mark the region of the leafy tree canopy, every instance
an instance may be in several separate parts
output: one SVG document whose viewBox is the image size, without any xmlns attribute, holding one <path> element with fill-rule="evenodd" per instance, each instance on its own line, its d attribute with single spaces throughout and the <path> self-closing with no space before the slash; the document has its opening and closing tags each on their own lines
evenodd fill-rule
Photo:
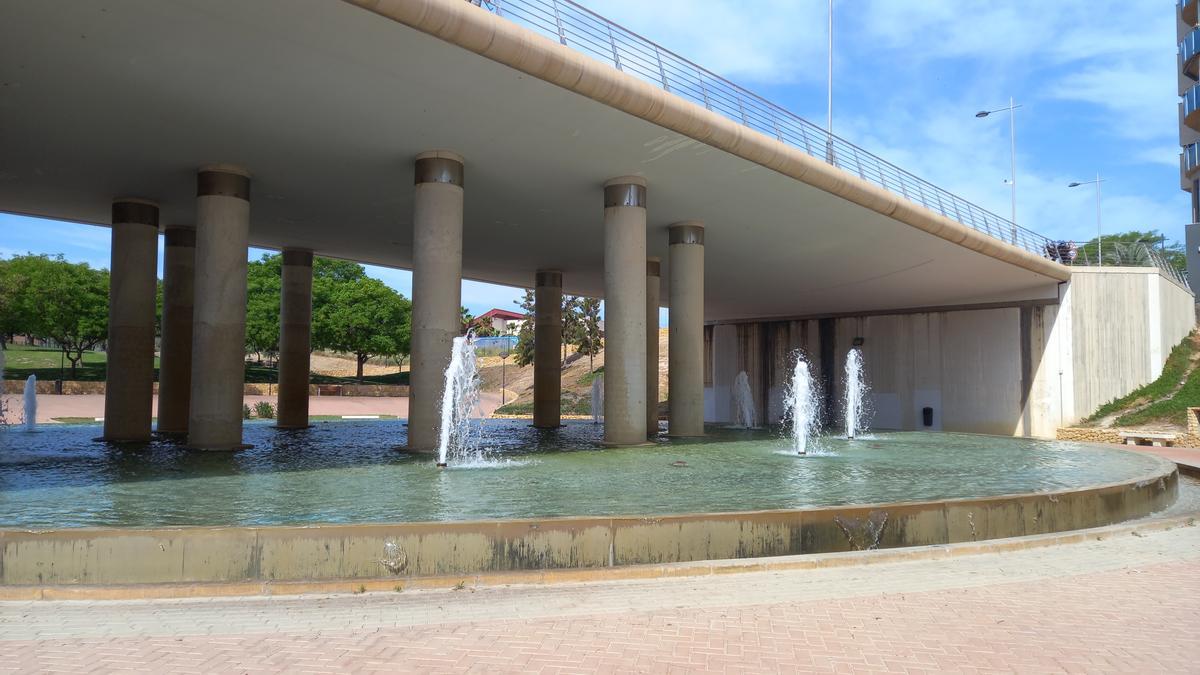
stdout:
<svg viewBox="0 0 1200 675">
<path fill-rule="evenodd" d="M 314 346 L 350 353 L 356 355 L 358 379 L 363 378 L 363 366 L 371 356 L 393 357 L 409 353 L 411 338 L 411 302 L 379 280 L 364 275 L 352 281 L 332 281 L 323 290 L 322 302 L 318 307 L 314 297 Z"/>
<path fill-rule="evenodd" d="M 69 263 L 62 256 L 30 255 L 13 257 L 3 262 L 0 278 L 0 314 L 3 330 L 51 339 L 58 343 L 71 364 L 71 374 L 73 378 L 85 351 L 91 350 L 107 338 L 108 312 L 109 272 L 95 269 L 84 263 Z"/>
<path fill-rule="evenodd" d="M 1076 261 L 1094 263 L 1103 248 L 1103 261 L 1105 265 L 1130 265 L 1141 266 L 1150 265 L 1146 248 L 1150 248 L 1162 255 L 1173 268 L 1179 271 L 1186 271 L 1186 255 L 1183 245 L 1178 242 L 1168 241 L 1165 236 L 1156 230 L 1152 229 L 1144 231 L 1134 230 L 1125 232 L 1102 235 L 1102 248 L 1096 237 L 1079 246 L 1076 256 Z"/>
</svg>

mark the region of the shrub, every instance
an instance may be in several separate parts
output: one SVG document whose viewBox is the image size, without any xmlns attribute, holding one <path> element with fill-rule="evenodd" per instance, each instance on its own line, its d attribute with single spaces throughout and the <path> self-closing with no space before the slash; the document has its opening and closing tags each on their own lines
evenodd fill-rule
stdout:
<svg viewBox="0 0 1200 675">
<path fill-rule="evenodd" d="M 275 419 L 275 408 L 269 401 L 260 401 L 255 404 L 254 409 L 255 414 L 261 419 Z"/>
<path fill-rule="evenodd" d="M 252 413 L 251 409 L 248 405 L 244 404 L 243 407 L 243 418 L 247 420 L 252 417 Z"/>
</svg>

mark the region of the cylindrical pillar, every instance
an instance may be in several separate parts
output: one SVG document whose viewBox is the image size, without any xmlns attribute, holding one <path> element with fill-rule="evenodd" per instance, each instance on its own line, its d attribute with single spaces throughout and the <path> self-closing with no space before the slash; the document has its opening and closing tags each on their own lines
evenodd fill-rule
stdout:
<svg viewBox="0 0 1200 675">
<path fill-rule="evenodd" d="M 460 334 L 460 318 L 464 179 L 464 159 L 459 155 L 444 150 L 421 153 L 416 159 L 413 228 L 413 281 L 410 391 L 408 429 L 408 449 L 415 451 L 433 451 L 437 448 L 444 377 L 451 355 L 453 338 Z"/>
<path fill-rule="evenodd" d="M 699 436 L 704 434 L 704 229 L 700 222 L 688 221 L 672 225 L 669 230 L 669 285 L 670 289 L 668 382 L 669 396 L 669 435 L 674 436 Z"/>
<path fill-rule="evenodd" d="M 247 448 L 242 439 L 247 283 L 247 254 L 250 206 L 250 175 L 241 168 L 227 165 L 202 167 L 197 177 L 195 286 L 194 290 L 192 388 L 187 444 L 195 449 L 228 451 Z"/>
<path fill-rule="evenodd" d="M 282 255 L 280 321 L 278 374 L 277 427 L 288 429 L 305 428 L 309 426 L 309 394 L 312 303 L 313 253 L 308 250 L 284 248 Z"/>
<path fill-rule="evenodd" d="M 604 392 L 605 442 L 610 445 L 634 445 L 646 442 L 646 306 L 646 181 L 640 177 L 628 176 L 607 181 L 604 191 L 604 233 L 605 341 L 606 347 Z"/>
<path fill-rule="evenodd" d="M 646 261 L 646 385 L 647 435 L 652 438 L 658 435 L 659 365 L 659 310 L 661 298 L 660 267 L 660 259 L 652 257 Z"/>
<path fill-rule="evenodd" d="M 119 442 L 143 442 L 151 439 L 153 398 L 158 229 L 159 207 L 154 203 L 136 199 L 117 199 L 112 205 L 111 254 L 106 386 L 103 440 Z"/>
<path fill-rule="evenodd" d="M 163 261 L 163 299 L 160 356 L 157 430 L 160 434 L 183 435 L 187 434 L 191 389 L 195 255 L 196 230 L 190 226 L 166 226 L 164 239 L 165 247 Z"/>
<path fill-rule="evenodd" d="M 562 276 L 560 271 L 537 271 L 535 288 L 534 343 L 534 428 L 558 428 L 561 423 L 561 371 L 560 352 L 562 345 Z"/>
</svg>

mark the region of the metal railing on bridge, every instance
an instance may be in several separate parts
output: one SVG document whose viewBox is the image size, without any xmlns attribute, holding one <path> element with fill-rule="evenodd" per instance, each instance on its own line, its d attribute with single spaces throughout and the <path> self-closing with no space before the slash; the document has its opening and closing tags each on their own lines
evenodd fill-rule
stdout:
<svg viewBox="0 0 1200 675">
<path fill-rule="evenodd" d="M 836 167 L 971 228 L 1041 256 L 1052 241 L 910 173 L 739 86 L 569 0 L 467 0 L 483 8 L 662 89 L 801 150 Z"/>
<path fill-rule="evenodd" d="M 1141 241 L 1130 242 L 1122 241 L 1104 241 L 1102 247 L 1098 247 L 1095 241 L 1088 242 L 1052 241 L 1047 243 L 1043 254 L 1050 259 L 1072 266 L 1091 267 L 1157 267 L 1184 285 L 1188 286 L 1186 273 L 1175 267 L 1159 247 L 1159 242 Z"/>
</svg>

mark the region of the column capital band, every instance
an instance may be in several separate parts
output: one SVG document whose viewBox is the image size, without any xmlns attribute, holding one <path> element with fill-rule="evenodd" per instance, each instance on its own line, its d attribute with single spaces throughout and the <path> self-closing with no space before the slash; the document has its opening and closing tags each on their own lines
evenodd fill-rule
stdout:
<svg viewBox="0 0 1200 675">
<path fill-rule="evenodd" d="M 535 276 L 535 283 L 536 287 L 553 287 L 562 288 L 562 275 L 561 271 L 555 270 L 538 270 Z"/>
<path fill-rule="evenodd" d="M 181 225 L 167 225 L 164 230 L 164 245 L 169 247 L 173 246 L 194 248 L 196 244 L 196 232 L 194 227 Z"/>
<path fill-rule="evenodd" d="M 225 196 L 237 198 L 246 201 L 250 201 L 250 174 L 243 169 L 233 165 L 220 164 L 201 167 L 197 175 L 197 196 Z"/>
<path fill-rule="evenodd" d="M 704 227 L 700 221 L 683 221 L 669 226 L 669 245 L 682 244 L 694 244 L 703 246 L 705 242 Z"/>
<path fill-rule="evenodd" d="M 418 185 L 424 183 L 445 183 L 463 187 L 465 178 L 464 160 L 462 156 L 451 151 L 440 150 L 421 153 L 415 158 L 415 167 L 414 184 Z"/>
<path fill-rule="evenodd" d="M 646 208 L 646 180 L 636 176 L 625 176 L 612 179 L 606 182 L 604 186 L 604 208 L 623 206 Z"/>
<path fill-rule="evenodd" d="M 661 261 L 658 257 L 647 258 L 647 276 L 654 277 L 661 277 Z"/>
<path fill-rule="evenodd" d="M 286 266 L 292 266 L 311 267 L 313 264 L 313 251 L 306 249 L 297 249 L 285 248 L 282 252 L 282 264 Z"/>
<path fill-rule="evenodd" d="M 119 198 L 113 201 L 111 211 L 111 224 L 142 224 L 157 228 L 159 223 L 159 208 L 157 204 L 150 201 L 134 198 Z"/>
</svg>

